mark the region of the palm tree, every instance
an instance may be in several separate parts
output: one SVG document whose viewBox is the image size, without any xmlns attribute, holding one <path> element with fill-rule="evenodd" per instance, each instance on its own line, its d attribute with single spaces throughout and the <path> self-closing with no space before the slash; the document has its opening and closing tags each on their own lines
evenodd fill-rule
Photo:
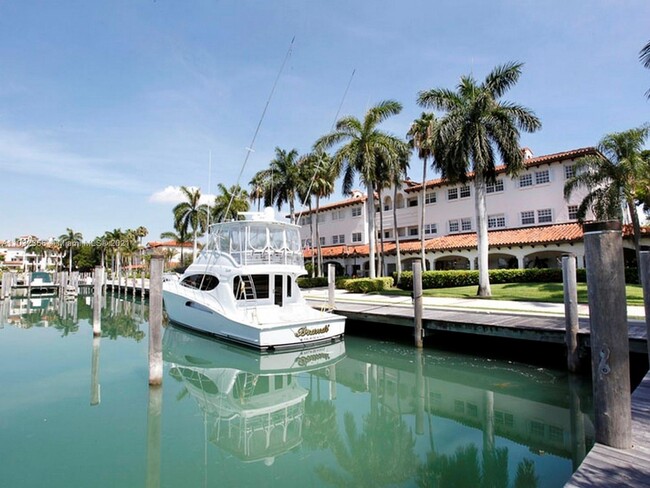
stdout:
<svg viewBox="0 0 650 488">
<path fill-rule="evenodd" d="M 261 203 L 265 198 L 267 191 L 267 183 L 270 183 L 267 180 L 268 170 L 261 170 L 256 173 L 253 177 L 249 183 L 250 187 L 249 197 L 252 201 L 257 203 L 257 211 L 260 212 Z M 265 203 L 266 206 L 266 200 Z"/>
<path fill-rule="evenodd" d="M 519 145 L 520 130 L 531 132 L 541 129 L 541 122 L 531 110 L 523 106 L 499 99 L 519 80 L 523 64 L 511 62 L 493 69 L 480 85 L 471 75 L 462 76 L 456 91 L 440 88 L 419 92 L 418 104 L 446 111 L 444 117 L 440 120 L 433 151 L 436 166 L 441 170 L 442 176 L 452 182 L 467 182 L 473 172 L 475 191 L 475 209 L 477 224 L 479 283 L 477 296 L 491 296 L 488 269 L 488 245 L 486 194 L 486 184 L 496 182 L 496 154 L 498 153 L 509 175 L 515 175 L 524 167 L 523 154 Z"/>
<path fill-rule="evenodd" d="M 399 283 L 401 276 L 401 264 L 400 241 L 398 229 L 397 206 L 396 206 L 398 191 L 401 187 L 403 177 L 405 176 L 409 166 L 409 150 L 407 145 L 404 145 L 403 153 L 388 170 L 389 170 L 387 177 L 392 182 L 393 190 L 393 226 L 395 234 L 396 256 L 397 283 Z"/>
<path fill-rule="evenodd" d="M 420 118 L 415 120 L 412 124 L 407 134 L 409 146 L 417 151 L 419 158 L 423 161 L 422 182 L 421 199 L 420 203 L 421 209 L 420 221 L 421 243 L 421 258 L 424 270 L 427 270 L 425 252 L 425 220 L 426 198 L 426 186 L 427 164 L 428 159 L 433 157 L 433 152 L 435 136 L 435 131 L 437 127 L 437 120 L 434 113 L 423 112 Z"/>
<path fill-rule="evenodd" d="M 322 249 L 320 239 L 319 212 L 321 198 L 329 197 L 334 191 L 334 183 L 338 176 L 338 169 L 329 154 L 321 149 L 315 148 L 312 152 L 307 154 L 301 158 L 299 163 L 301 175 L 301 184 L 300 191 L 303 201 L 307 202 L 310 208 L 311 215 L 311 196 L 315 196 L 316 207 L 315 214 L 309 222 L 312 227 L 315 219 L 315 239 L 317 247 L 317 276 L 321 277 L 323 272 L 322 265 Z M 313 231 L 309 235 L 313 235 Z"/>
<path fill-rule="evenodd" d="M 181 266 L 185 265 L 184 264 L 184 248 L 186 243 L 190 242 L 189 235 L 181 229 L 179 231 L 177 228 L 177 232 L 169 231 L 164 232 L 160 234 L 160 239 L 169 239 L 173 241 L 180 246 L 180 254 Z"/>
<path fill-rule="evenodd" d="M 31 253 L 36 255 L 36 261 L 34 264 L 34 271 L 37 271 L 42 257 L 46 253 L 46 248 L 42 241 L 36 241 L 29 244 L 25 249 L 27 253 Z"/>
<path fill-rule="evenodd" d="M 269 170 L 271 174 L 272 179 L 270 200 L 271 204 L 275 204 L 278 210 L 281 210 L 283 204 L 288 203 L 292 222 L 295 218 L 294 212 L 295 202 L 300 182 L 300 174 L 298 166 L 298 151 L 294 149 L 287 151 L 277 147 L 275 149 L 275 158 L 271 161 Z"/>
<path fill-rule="evenodd" d="M 58 240 L 61 246 L 68 249 L 69 263 L 69 272 L 73 271 L 72 270 L 72 264 L 73 248 L 81 245 L 83 238 L 82 234 L 78 232 L 74 232 L 71 228 L 67 228 L 65 233 L 59 236 Z"/>
<path fill-rule="evenodd" d="M 228 220 L 237 220 L 239 212 L 247 212 L 250 208 L 248 193 L 238 185 L 233 185 L 229 188 L 219 182 L 218 186 L 219 194 L 215 197 L 215 201 L 212 209 L 212 217 L 214 222 L 222 222 Z"/>
<path fill-rule="evenodd" d="M 201 192 L 199 188 L 194 189 L 181 185 L 180 190 L 188 200 L 176 205 L 173 210 L 174 218 L 174 227 L 186 234 L 191 229 L 193 237 L 193 259 L 196 259 L 198 235 L 206 230 L 208 210 L 206 204 L 200 204 Z"/>
<path fill-rule="evenodd" d="M 622 220 L 622 209 L 626 207 L 634 229 L 634 240 L 638 266 L 640 262 L 640 224 L 636 206 L 642 201 L 642 189 L 640 185 L 647 177 L 650 171 L 650 159 L 642 149 L 650 132 L 650 126 L 640 126 L 623 132 L 608 134 L 603 137 L 597 147 L 598 153 L 580 158 L 576 161 L 574 176 L 566 181 L 564 188 L 564 197 L 568 200 L 574 191 L 579 188 L 586 188 L 588 192 L 579 205 L 577 214 L 580 222 L 584 221 L 588 210 L 592 210 L 597 220 Z"/>
<path fill-rule="evenodd" d="M 343 190 L 344 194 L 350 194 L 354 183 L 354 179 L 357 174 L 367 190 L 368 197 L 366 202 L 367 208 L 369 247 L 369 273 L 371 278 L 376 278 L 375 261 L 375 202 L 374 193 L 376 176 L 377 157 L 382 156 L 387 160 L 392 159 L 399 151 L 402 141 L 398 138 L 378 129 L 378 125 L 389 117 L 398 114 L 403 107 L 399 102 L 392 100 L 385 100 L 368 109 L 362 121 L 352 116 L 344 117 L 337 122 L 334 131 L 320 138 L 317 142 L 316 147 L 326 149 L 342 143 L 333 156 L 334 164 L 339 168 L 343 168 Z"/>
<path fill-rule="evenodd" d="M 650 69 L 650 42 L 648 42 L 641 50 L 639 54 L 639 56 L 640 60 L 644 66 L 646 68 Z M 650 89 L 646 91 L 646 97 L 650 99 Z"/>
</svg>

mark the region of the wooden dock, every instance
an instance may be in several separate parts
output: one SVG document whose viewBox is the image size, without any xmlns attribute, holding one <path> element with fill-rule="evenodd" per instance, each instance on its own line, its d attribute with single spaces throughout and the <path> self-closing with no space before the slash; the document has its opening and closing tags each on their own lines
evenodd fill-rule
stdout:
<svg viewBox="0 0 650 488">
<path fill-rule="evenodd" d="M 628 450 L 617 449 L 596 443 L 565 486 L 570 488 L 619 487 L 650 487 L 650 422 L 650 374 L 647 374 L 632 395 L 632 434 L 633 448 Z"/>
<path fill-rule="evenodd" d="M 633 448 L 628 450 L 617 449 L 596 443 L 565 486 L 569 488 L 618 487 L 650 487 L 650 371 L 645 376 L 631 396 Z M 564 317 L 539 314 L 469 310 L 447 310 L 435 307 L 425 307 L 423 311 L 423 326 L 426 334 L 441 331 L 475 335 L 528 340 L 564 344 L 566 327 Z M 337 300 L 333 311 L 355 321 L 366 322 L 368 327 L 375 327 L 379 324 L 389 324 L 414 329 L 414 310 L 412 305 L 392 303 L 369 302 L 351 299 Z M 647 355 L 647 338 L 645 321 L 629 319 L 628 324 L 630 351 Z M 589 347 L 589 317 L 581 317 L 579 321 L 579 343 L 581 348 Z M 307 299 L 316 308 L 326 307 L 327 303 L 322 297 L 312 296 Z"/>
<path fill-rule="evenodd" d="M 439 331 L 514 339 L 518 339 L 561 344 L 565 342 L 566 327 L 564 317 L 558 316 L 524 314 L 511 312 L 499 312 L 479 310 L 446 310 L 442 308 L 424 307 L 422 320 L 425 336 Z M 360 300 L 336 300 L 333 312 L 345 316 L 351 320 L 368 323 L 368 328 L 378 324 L 386 324 L 410 328 L 414 328 L 414 310 L 412 305 L 405 304 L 370 302 Z M 645 321 L 629 320 L 629 336 L 630 352 L 647 354 Z M 581 317 L 579 321 L 579 347 L 589 348 L 589 318 Z M 317 308 L 327 305 L 326 301 L 320 298 L 308 297 L 309 304 Z"/>
</svg>

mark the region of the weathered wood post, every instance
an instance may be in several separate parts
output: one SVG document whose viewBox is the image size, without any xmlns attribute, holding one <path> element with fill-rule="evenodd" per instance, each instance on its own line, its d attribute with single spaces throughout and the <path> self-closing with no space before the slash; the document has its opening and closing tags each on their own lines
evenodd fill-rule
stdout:
<svg viewBox="0 0 650 488">
<path fill-rule="evenodd" d="M 425 389 L 424 366 L 424 357 L 422 348 L 417 348 L 415 351 L 415 374 L 416 396 L 415 430 L 416 434 L 420 435 L 424 434 L 425 404 Z"/>
<path fill-rule="evenodd" d="M 59 285 L 60 288 L 59 295 L 60 298 L 63 299 L 65 298 L 67 283 L 68 283 L 68 276 L 67 272 L 63 271 L 61 274 L 61 277 Z"/>
<path fill-rule="evenodd" d="M 10 275 L 7 271 L 2 274 L 2 279 L 0 293 L 0 300 L 2 300 L 9 296 L 9 283 Z"/>
<path fill-rule="evenodd" d="M 631 448 L 631 402 L 629 356 L 629 342 L 621 225 L 617 220 L 584 224 L 584 240 L 587 270 L 588 296 L 590 315 L 592 372 L 593 380 L 596 441 L 615 448 L 626 449 Z"/>
<path fill-rule="evenodd" d="M 328 264 L 328 307 L 333 310 L 335 307 L 335 264 Z"/>
<path fill-rule="evenodd" d="M 585 427 L 584 418 L 581 407 L 581 403 L 580 386 L 581 382 L 579 376 L 570 373 L 568 380 L 570 403 L 571 440 L 572 450 L 572 463 L 573 471 L 576 471 L 586 456 L 586 450 Z"/>
<path fill-rule="evenodd" d="M 141 281 L 141 292 L 140 294 L 141 298 L 144 298 L 145 294 L 145 274 L 144 267 L 142 268 Z"/>
<path fill-rule="evenodd" d="M 14 286 L 17 286 L 18 278 L 17 273 L 15 272 L 11 272 L 10 274 L 9 291 L 8 295 L 10 298 L 12 294 L 12 290 Z"/>
<path fill-rule="evenodd" d="M 415 330 L 414 332 L 415 346 L 419 348 L 423 348 L 423 336 L 422 317 L 423 313 L 422 292 L 422 274 L 421 261 L 417 259 L 413 261 L 413 288 L 414 310 L 414 326 Z"/>
<path fill-rule="evenodd" d="M 648 359 L 650 363 L 650 251 L 641 251 L 640 256 L 641 263 L 640 264 L 644 300 L 644 304 L 646 327 L 647 337 Z"/>
<path fill-rule="evenodd" d="M 161 428 L 163 397 L 163 389 L 160 384 L 159 386 L 150 386 L 149 391 L 147 418 L 147 457 L 146 488 L 159 488 L 161 483 L 160 477 L 161 465 Z"/>
<path fill-rule="evenodd" d="M 162 313 L 163 309 L 162 290 L 162 281 L 163 259 L 161 256 L 153 256 L 150 265 L 150 288 L 149 305 L 150 309 L 149 316 L 149 385 L 161 385 L 163 373 L 162 342 Z"/>
<path fill-rule="evenodd" d="M 93 282 L 93 336 L 101 336 L 101 319 L 102 297 L 103 269 L 100 265 L 95 267 Z"/>
<path fill-rule="evenodd" d="M 30 272 L 26 272 L 25 275 L 25 279 L 27 286 L 27 296 L 30 297 L 31 295 L 31 289 L 32 273 Z"/>
<path fill-rule="evenodd" d="M 578 333 L 579 328 L 578 315 L 577 290 L 576 263 L 575 255 L 562 256 L 562 268 L 563 280 L 566 330 L 565 341 L 567 349 L 567 367 L 570 372 L 577 372 L 579 368 Z"/>
<path fill-rule="evenodd" d="M 93 406 L 100 404 L 101 400 L 101 396 L 99 380 L 99 364 L 100 342 L 101 340 L 99 336 L 94 336 L 92 344 L 92 353 L 91 376 L 91 396 L 90 405 Z"/>
</svg>

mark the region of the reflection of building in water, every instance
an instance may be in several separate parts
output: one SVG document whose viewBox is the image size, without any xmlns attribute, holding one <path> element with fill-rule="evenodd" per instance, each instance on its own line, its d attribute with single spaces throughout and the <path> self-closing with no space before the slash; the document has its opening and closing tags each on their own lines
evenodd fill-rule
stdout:
<svg viewBox="0 0 650 488">
<path fill-rule="evenodd" d="M 594 443 L 594 430 L 592 422 L 588 414 L 581 411 L 572 412 L 571 395 L 581 398 L 589 397 L 590 384 L 577 387 L 585 390 L 586 395 L 578 391 L 571 391 L 564 376 L 558 377 L 553 373 L 523 366 L 510 369 L 498 366 L 482 370 L 474 365 L 457 361 L 452 364 L 425 365 L 423 382 L 424 408 L 427 414 L 453 420 L 467 426 L 526 445 L 533 451 L 550 453 L 569 459 L 585 455 L 574 451 Z M 337 380 L 354 390 L 368 392 L 376 396 L 378 402 L 397 413 L 417 415 L 418 406 L 415 393 L 418 387 L 418 378 L 412 367 L 404 369 L 380 367 L 348 357 L 337 366 Z M 576 432 L 581 433 L 582 439 L 574 439 Z"/>
<path fill-rule="evenodd" d="M 0 306 L 0 326 L 9 325 L 22 328 L 39 327 L 48 327 L 56 324 L 57 318 L 74 318 L 76 321 L 77 307 L 76 301 L 69 301 L 61 300 L 57 297 L 23 297 L 3 300 Z"/>
<path fill-rule="evenodd" d="M 278 456 L 302 443 L 302 428 L 305 411 L 305 400 L 310 392 L 297 382 L 297 373 L 333 367 L 345 354 L 345 343 L 341 342 L 307 350 L 264 354 L 189 333 L 171 326 L 166 329 L 163 343 L 165 360 L 171 363 L 170 375 L 183 382 L 186 389 L 205 413 L 210 427 L 209 440 L 215 444 L 246 462 L 263 460 L 268 465 Z"/>
</svg>

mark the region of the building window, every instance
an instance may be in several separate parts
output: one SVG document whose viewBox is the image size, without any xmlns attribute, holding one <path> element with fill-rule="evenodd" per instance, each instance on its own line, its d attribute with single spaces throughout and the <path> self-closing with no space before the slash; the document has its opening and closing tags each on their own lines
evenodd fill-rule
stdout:
<svg viewBox="0 0 650 488">
<path fill-rule="evenodd" d="M 352 217 L 356 217 L 361 216 L 361 207 L 353 207 L 352 210 Z"/>
<path fill-rule="evenodd" d="M 318 223 L 322 223 L 325 222 L 326 218 L 326 214 L 319 214 L 317 219 Z"/>
<path fill-rule="evenodd" d="M 437 197 L 436 192 L 427 192 L 425 195 L 425 204 L 431 204 L 436 203 L 437 199 Z"/>
<path fill-rule="evenodd" d="M 576 205 L 572 205 L 568 206 L 568 218 L 571 220 L 577 220 L 578 216 L 578 206 Z"/>
<path fill-rule="evenodd" d="M 550 182 L 550 173 L 548 169 L 536 172 L 535 173 L 535 183 L 536 185 L 545 184 Z"/>
<path fill-rule="evenodd" d="M 404 227 L 401 227 L 400 229 L 399 227 L 397 233 L 398 237 L 405 237 L 406 235 L 406 231 Z"/>
<path fill-rule="evenodd" d="M 352 242 L 361 242 L 362 240 L 362 234 L 361 232 L 357 232 L 352 234 Z"/>
<path fill-rule="evenodd" d="M 460 198 L 466 198 L 471 196 L 471 191 L 469 186 L 464 186 L 460 188 Z"/>
<path fill-rule="evenodd" d="M 320 237 L 319 239 L 320 245 L 325 245 L 326 243 L 325 237 Z"/>
<path fill-rule="evenodd" d="M 503 192 L 504 190 L 504 183 L 503 179 L 499 179 L 493 184 L 488 184 L 486 187 L 486 192 L 489 194 L 499 192 Z"/>
<path fill-rule="evenodd" d="M 542 209 L 537 211 L 537 219 L 538 223 L 548 223 L 552 222 L 552 210 L 550 209 Z"/>
<path fill-rule="evenodd" d="M 535 216 L 534 211 L 524 211 L 522 212 L 521 213 L 521 224 L 523 225 L 527 225 L 534 224 L 535 222 Z"/>
<path fill-rule="evenodd" d="M 337 220 L 344 219 L 345 217 L 345 211 L 343 210 L 337 210 L 332 212 L 332 220 Z"/>
<path fill-rule="evenodd" d="M 425 224 L 424 228 L 425 230 L 425 235 L 437 234 L 437 224 L 433 223 L 435 224 Z"/>
<path fill-rule="evenodd" d="M 532 174 L 525 174 L 521 176 L 520 175 L 519 183 L 519 187 L 521 188 L 528 187 L 533 185 Z"/>
<path fill-rule="evenodd" d="M 410 207 L 414 207 L 418 206 L 418 198 L 416 197 L 414 198 L 409 198 L 407 202 L 409 208 Z"/>
<path fill-rule="evenodd" d="M 506 223 L 505 216 L 504 214 L 500 214 L 496 215 L 489 215 L 488 218 L 488 229 L 502 228 L 506 227 Z"/>
<path fill-rule="evenodd" d="M 448 200 L 454 200 L 458 199 L 458 189 L 456 188 L 449 188 L 447 192 L 448 192 Z"/>
<path fill-rule="evenodd" d="M 332 242 L 333 244 L 337 244 L 339 243 L 338 238 L 339 240 L 339 236 L 338 235 L 334 235 L 333 237 L 332 235 Z"/>
<path fill-rule="evenodd" d="M 303 216 L 301 219 L 301 225 L 310 225 L 311 223 L 311 216 Z"/>
<path fill-rule="evenodd" d="M 569 179 L 575 176 L 575 164 L 572 164 L 564 166 L 564 171 L 565 179 Z"/>
<path fill-rule="evenodd" d="M 452 233 L 459 232 L 459 221 L 456 219 L 452 220 L 451 219 L 448 223 L 449 232 Z"/>
<path fill-rule="evenodd" d="M 389 229 L 388 231 L 384 231 L 384 238 L 386 239 L 390 239 L 392 237 L 391 232 Z"/>
<path fill-rule="evenodd" d="M 409 236 L 413 237 L 414 236 L 418 236 L 418 227 L 409 227 L 408 230 Z"/>
<path fill-rule="evenodd" d="M 461 230 L 464 231 L 470 231 L 472 228 L 471 222 L 471 218 L 462 218 L 461 221 Z"/>
</svg>

